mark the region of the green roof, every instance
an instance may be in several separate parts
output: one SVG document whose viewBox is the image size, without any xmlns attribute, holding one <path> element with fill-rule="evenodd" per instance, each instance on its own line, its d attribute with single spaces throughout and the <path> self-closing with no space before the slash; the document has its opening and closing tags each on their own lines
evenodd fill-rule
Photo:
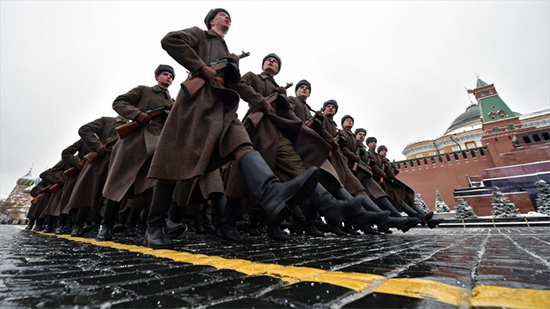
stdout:
<svg viewBox="0 0 550 309">
<path fill-rule="evenodd" d="M 515 117 L 515 115 L 507 105 L 500 97 L 501 96 L 496 95 L 491 97 L 480 99 L 479 102 L 481 113 L 482 118 L 484 123 L 492 122 L 497 121 L 504 119 Z M 499 109 L 505 112 L 507 116 L 501 117 L 498 114 Z M 492 118 L 488 115 L 492 112 L 496 113 L 495 119 L 490 119 Z M 479 85 L 479 79 L 478 82 Z"/>
<path fill-rule="evenodd" d="M 477 88 L 488 85 L 488 84 L 479 78 L 478 77 L 477 82 L 476 88 Z"/>
</svg>

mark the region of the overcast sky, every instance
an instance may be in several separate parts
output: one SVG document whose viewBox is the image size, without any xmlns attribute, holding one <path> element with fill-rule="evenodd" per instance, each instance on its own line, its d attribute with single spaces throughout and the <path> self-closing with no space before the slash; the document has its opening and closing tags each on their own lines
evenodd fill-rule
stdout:
<svg viewBox="0 0 550 309">
<path fill-rule="evenodd" d="M 161 47 L 160 41 L 167 32 L 195 26 L 205 28 L 203 20 L 209 9 L 222 6 L 230 12 L 233 24 L 225 40 L 232 52 L 250 51 L 252 56 L 241 61 L 241 72 L 261 72 L 261 60 L 267 53 L 276 52 L 282 59 L 282 71 L 275 77 L 280 85 L 306 78 L 312 83 L 312 95 L 308 101 L 314 109 L 319 109 L 324 101 L 335 98 L 340 106 L 336 123 L 346 114 L 354 116 L 357 127 L 363 127 L 389 149 L 389 157 L 399 160 L 405 157 L 400 153 L 409 142 L 440 136 L 456 117 L 468 107 L 470 101 L 463 87 L 474 88 L 477 74 L 485 81 L 495 84 L 503 100 L 516 112 L 527 113 L 550 108 L 550 1 L 416 2 L 342 2 L 280 2 L 233 2 L 63 1 L 0 1 L 0 30 L 1 174 L 0 197 L 6 197 L 13 188 L 17 178 L 25 174 L 34 163 L 34 177 L 58 161 L 62 150 L 80 138 L 76 132 L 80 126 L 102 116 L 116 116 L 111 106 L 114 98 L 138 85 L 155 85 L 153 70 L 161 63 L 173 65 L 176 72 L 175 82 L 169 89 L 173 97 L 177 95 L 179 85 L 186 77 L 185 69 L 172 60 Z M 244 116 L 247 106 L 242 101 L 239 116 Z"/>
</svg>

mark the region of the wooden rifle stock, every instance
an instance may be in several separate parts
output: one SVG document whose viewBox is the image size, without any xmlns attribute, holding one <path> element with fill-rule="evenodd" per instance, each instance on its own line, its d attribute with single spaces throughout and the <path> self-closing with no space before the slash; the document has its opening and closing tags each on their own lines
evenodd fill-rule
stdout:
<svg viewBox="0 0 550 309">
<path fill-rule="evenodd" d="M 68 178 L 73 176 L 77 171 L 77 168 L 74 166 L 64 171 L 64 173 Z M 84 159 L 81 159 L 80 162 L 83 163 L 85 162 Z"/>
<path fill-rule="evenodd" d="M 183 91 L 186 99 L 191 99 L 195 97 L 199 91 L 206 83 L 205 79 L 199 75 L 195 75 L 195 76 L 185 81 L 181 85 L 182 91 Z M 210 64 L 210 68 L 211 68 L 217 72 L 223 69 L 228 66 L 229 60 L 227 59 L 221 59 L 214 62 Z M 249 56 L 251 54 L 248 52 L 243 52 L 238 57 L 241 59 Z M 219 81 L 223 84 L 225 84 L 225 80 L 220 76 L 216 76 L 215 79 Z"/>
<path fill-rule="evenodd" d="M 41 193 L 39 194 L 30 202 L 34 204 L 38 202 L 43 199 L 43 196 L 44 198 L 45 193 Z"/>
<path fill-rule="evenodd" d="M 352 169 L 354 172 L 358 170 L 357 169 L 359 162 L 355 162 L 353 167 Z M 358 147 L 355 154 L 358 155 L 360 154 L 360 147 Z"/>
<path fill-rule="evenodd" d="M 50 186 L 49 185 L 49 190 L 52 192 L 54 192 L 58 190 L 60 187 L 61 189 L 61 185 L 57 183 L 55 184 L 54 184 Z"/>
<path fill-rule="evenodd" d="M 122 139 L 126 137 L 136 131 L 142 126 L 139 122 L 135 121 L 132 121 L 132 122 L 119 126 L 115 128 L 118 134 L 120 139 Z M 161 114 L 163 109 L 166 108 L 164 106 L 145 112 L 152 118 Z"/>
<path fill-rule="evenodd" d="M 90 164 L 92 164 L 98 157 L 99 159 L 99 154 L 95 151 L 92 151 L 84 156 L 84 159 Z M 105 148 L 106 147 L 111 144 L 114 143 L 119 140 L 119 138 L 118 136 L 110 138 L 105 144 Z"/>
</svg>

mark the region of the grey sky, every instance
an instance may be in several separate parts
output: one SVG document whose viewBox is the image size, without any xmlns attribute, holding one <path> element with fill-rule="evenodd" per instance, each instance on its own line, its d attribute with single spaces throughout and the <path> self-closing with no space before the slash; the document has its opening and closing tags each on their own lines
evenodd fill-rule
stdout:
<svg viewBox="0 0 550 309">
<path fill-rule="evenodd" d="M 280 85 L 306 78 L 312 83 L 312 94 L 308 102 L 315 109 L 319 109 L 325 100 L 334 99 L 340 103 L 337 122 L 346 114 L 354 115 L 356 127 L 363 127 L 382 144 L 388 146 L 390 158 L 403 159 L 401 152 L 408 142 L 439 136 L 470 103 L 463 87 L 475 87 L 476 71 L 486 82 L 495 84 L 502 98 L 516 112 L 527 113 L 550 108 L 550 1 L 418 2 L 279 2 L 154 2 L 0 1 L 0 100 L 1 104 L 0 147 L 0 197 L 6 197 L 19 177 L 25 174 L 34 162 L 34 177 L 60 159 L 61 150 L 78 139 L 77 129 L 83 124 L 102 116 L 115 116 L 111 104 L 115 97 L 140 84 L 155 85 L 153 71 L 160 62 L 172 65 L 176 71 L 176 80 L 169 90 L 174 98 L 187 73 L 160 47 L 160 40 L 167 32 L 195 26 L 204 27 L 203 19 L 208 10 L 215 7 L 224 7 L 230 12 L 233 24 L 226 38 L 231 52 L 250 51 L 252 56 L 241 61 L 241 72 L 260 71 L 261 60 L 268 52 L 276 52 L 282 59 L 282 71 L 276 78 Z M 246 104 L 241 101 L 240 116 L 246 112 Z"/>
</svg>

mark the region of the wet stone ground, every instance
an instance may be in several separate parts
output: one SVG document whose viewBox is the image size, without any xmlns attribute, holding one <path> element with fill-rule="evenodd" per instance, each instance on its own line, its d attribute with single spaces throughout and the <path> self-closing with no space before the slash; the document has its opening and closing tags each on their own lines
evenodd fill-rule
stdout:
<svg viewBox="0 0 550 309">
<path fill-rule="evenodd" d="M 299 282 L 291 283 L 269 276 L 250 277 L 238 272 L 188 264 L 143 254 L 86 244 L 23 230 L 13 226 L 0 226 L 0 308 L 21 307 L 35 307 L 150 308 L 157 307 L 271 308 L 275 307 L 366 308 L 392 307 L 401 308 L 456 308 L 450 305 L 432 300 L 369 292 L 356 292 L 350 289 L 326 283 Z M 296 236 L 286 243 L 272 242 L 263 237 L 250 238 L 245 244 L 232 245 L 219 240 L 213 236 L 187 233 L 177 240 L 175 250 L 266 263 L 317 268 L 326 270 L 374 274 L 392 278 L 420 278 L 470 289 L 481 285 L 550 290 L 550 227 L 522 228 L 416 229 L 404 234 L 346 237 L 309 238 Z M 142 239 L 115 235 L 113 242 L 142 245 Z"/>
</svg>

